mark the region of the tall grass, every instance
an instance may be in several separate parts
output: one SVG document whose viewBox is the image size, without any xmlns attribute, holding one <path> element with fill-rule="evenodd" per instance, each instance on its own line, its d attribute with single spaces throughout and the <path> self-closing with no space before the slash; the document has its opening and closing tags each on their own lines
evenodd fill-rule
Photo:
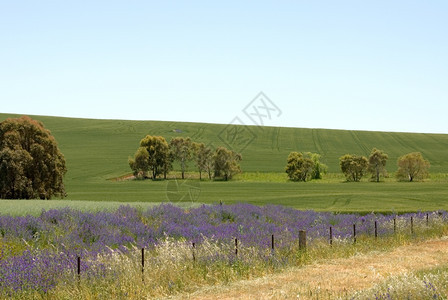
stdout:
<svg viewBox="0 0 448 300">
<path fill-rule="evenodd" d="M 349 239 L 335 240 L 331 247 L 325 237 L 309 241 L 309 248 L 300 251 L 297 243 L 273 252 L 268 248 L 262 249 L 239 244 L 236 256 L 233 240 L 226 243 L 209 238 L 194 247 L 189 241 L 167 237 L 157 245 L 145 250 L 146 255 L 144 272 L 142 274 L 141 257 L 141 249 L 134 248 L 125 253 L 117 249 L 99 254 L 89 265 L 96 275 L 92 276 L 85 270 L 77 277 L 75 265 L 61 272 L 56 287 L 46 292 L 25 289 L 14 293 L 5 292 L 0 296 L 15 299 L 137 299 L 158 298 L 194 292 L 202 287 L 253 278 L 283 271 L 290 267 L 300 266 L 335 258 L 345 258 L 373 251 L 387 251 L 399 246 L 415 243 L 423 240 L 437 238 L 448 234 L 448 225 L 439 220 L 434 219 L 429 227 L 419 223 L 413 235 L 407 229 L 400 226 L 398 234 L 385 236 L 376 239 L 370 235 L 359 236 L 356 243 Z M 383 284 L 367 291 L 362 291 L 350 296 L 358 300 L 385 294 L 393 285 L 396 300 L 407 293 L 405 286 L 412 286 L 414 290 L 410 295 L 415 296 L 431 294 L 427 287 L 428 281 L 437 287 L 437 293 L 443 294 L 446 290 L 447 269 L 442 269 L 420 274 L 413 274 L 391 279 Z M 2 252 L 13 249 L 14 245 L 0 244 Z M 310 295 L 318 293 L 323 296 L 323 291 L 309 290 Z M 335 297 L 334 293 L 328 296 Z"/>
<path fill-rule="evenodd" d="M 408 273 L 397 276 L 393 276 L 389 278 L 369 289 L 356 292 L 345 298 L 347 299 L 394 299 L 398 300 L 403 299 L 446 299 L 448 295 L 448 267 L 446 266 Z"/>
<path fill-rule="evenodd" d="M 114 211 L 118 208 L 123 205 L 123 202 L 111 201 L 83 201 L 61 200 L 2 200 L 0 202 L 0 215 L 23 216 L 30 215 L 37 216 L 41 214 L 43 210 L 48 210 L 62 208 L 70 208 L 81 211 L 89 212 L 110 211 L 108 212 Z M 145 210 L 151 207 L 156 206 L 161 204 L 161 202 L 128 202 L 127 205 L 143 210 Z M 187 202 L 179 202 L 171 204 L 184 208 L 196 207 L 200 205 L 199 203 Z"/>
</svg>

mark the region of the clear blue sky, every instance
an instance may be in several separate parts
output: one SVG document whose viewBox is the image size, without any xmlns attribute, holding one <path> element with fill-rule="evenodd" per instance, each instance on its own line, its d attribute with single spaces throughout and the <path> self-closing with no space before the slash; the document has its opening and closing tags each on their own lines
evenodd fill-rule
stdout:
<svg viewBox="0 0 448 300">
<path fill-rule="evenodd" d="M 299 127 L 448 133 L 448 1 L 152 1 L 0 1 L 0 112 L 95 118 L 189 121 L 227 123 L 236 117 L 248 125 L 252 122 L 242 111 L 261 90 L 282 110 L 264 125 Z"/>
</svg>

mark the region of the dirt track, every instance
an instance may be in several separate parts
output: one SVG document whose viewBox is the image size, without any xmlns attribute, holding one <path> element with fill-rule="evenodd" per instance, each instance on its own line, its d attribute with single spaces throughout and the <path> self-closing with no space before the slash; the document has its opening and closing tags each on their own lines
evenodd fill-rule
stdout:
<svg viewBox="0 0 448 300">
<path fill-rule="evenodd" d="M 252 280 L 239 281 L 225 286 L 217 286 L 204 288 L 192 294 L 178 296 L 183 299 L 300 299 L 317 298 L 317 293 L 323 294 L 324 299 L 328 299 L 328 294 L 341 296 L 352 290 L 356 290 L 368 288 L 382 281 L 389 276 L 448 264 L 448 238 L 439 240 L 422 242 L 418 244 L 399 247 L 390 252 L 372 253 L 344 259 L 336 259 L 317 264 L 310 265 L 300 268 L 292 268 L 281 273 L 275 274 Z"/>
</svg>

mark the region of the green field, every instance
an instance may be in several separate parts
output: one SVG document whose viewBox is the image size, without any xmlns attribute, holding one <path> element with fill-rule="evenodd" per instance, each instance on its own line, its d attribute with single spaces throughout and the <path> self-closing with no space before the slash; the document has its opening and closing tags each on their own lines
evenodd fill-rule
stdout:
<svg viewBox="0 0 448 300">
<path fill-rule="evenodd" d="M 233 143 L 226 134 L 229 128 L 224 125 L 195 123 L 144 121 L 99 120 L 33 116 L 36 120 L 41 120 L 57 139 L 59 146 L 67 161 L 68 172 L 65 181 L 69 200 L 125 202 L 168 202 L 167 189 L 178 196 L 186 196 L 181 202 L 218 203 L 248 202 L 261 205 L 266 203 L 289 205 L 297 208 L 338 211 L 406 211 L 448 209 L 448 178 L 444 174 L 448 173 L 448 134 L 401 133 L 270 127 L 239 127 Z M 245 173 L 238 176 L 231 182 L 189 180 L 198 196 L 191 197 L 187 195 L 190 188 L 178 181 L 179 191 L 173 191 L 173 179 L 166 181 L 115 181 L 111 179 L 130 173 L 127 159 L 134 154 L 140 140 L 147 134 L 164 136 L 168 140 L 177 136 L 190 137 L 194 140 L 215 146 L 226 146 L 224 141 L 237 150 L 241 150 L 243 157 L 242 168 Z M 389 156 L 388 171 L 392 174 L 396 169 L 396 161 L 398 157 L 409 152 L 420 151 L 431 164 L 432 178 L 420 183 L 396 182 L 392 177 L 381 183 L 362 182 L 358 183 L 344 183 L 343 177 L 339 174 L 338 158 L 347 153 L 368 155 L 373 147 L 384 150 Z M 292 151 L 307 151 L 320 153 L 331 174 L 321 181 L 302 183 L 288 182 L 284 173 L 287 155 Z M 20 201 L 22 207 L 33 206 L 33 201 Z M 18 115 L 0 114 L 0 121 Z M 5 205 L 6 201 L 1 201 L 0 206 Z M 189 170 L 194 171 L 192 163 Z"/>
</svg>

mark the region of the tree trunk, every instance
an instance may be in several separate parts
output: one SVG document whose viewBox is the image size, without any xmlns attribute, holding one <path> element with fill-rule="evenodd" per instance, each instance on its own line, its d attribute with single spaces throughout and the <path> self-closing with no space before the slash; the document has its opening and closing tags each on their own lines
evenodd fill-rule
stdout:
<svg viewBox="0 0 448 300">
<path fill-rule="evenodd" d="M 181 162 L 182 179 L 184 179 L 185 165 L 185 163 L 183 159 Z"/>
</svg>

